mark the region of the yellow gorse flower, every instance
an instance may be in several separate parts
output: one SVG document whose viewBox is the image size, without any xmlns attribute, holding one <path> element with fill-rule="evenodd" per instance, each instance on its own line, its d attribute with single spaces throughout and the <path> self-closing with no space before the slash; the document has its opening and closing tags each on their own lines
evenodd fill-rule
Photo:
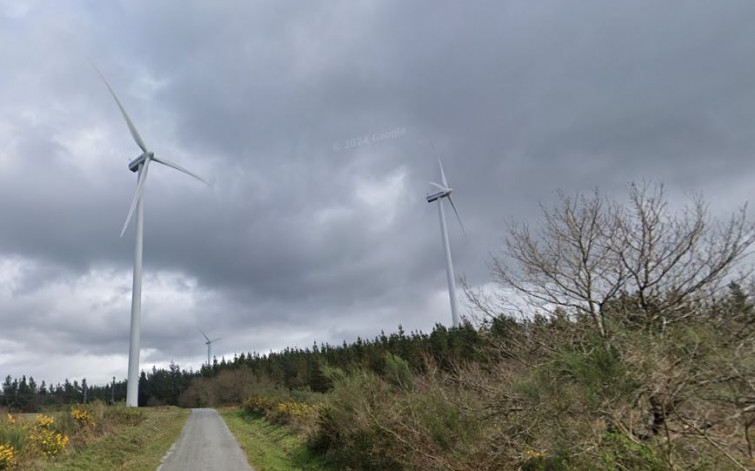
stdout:
<svg viewBox="0 0 755 471">
<path fill-rule="evenodd" d="M 66 448 L 69 441 L 69 437 L 57 432 L 53 428 L 55 418 L 39 414 L 36 417 L 34 426 L 32 432 L 28 435 L 28 440 L 31 446 L 41 452 L 44 456 L 49 457 L 56 456 Z"/>
<path fill-rule="evenodd" d="M 71 415 L 76 422 L 80 427 L 94 427 L 95 423 L 91 415 L 88 410 L 82 409 L 77 408 L 79 407 L 74 407 L 71 411 Z"/>
<path fill-rule="evenodd" d="M 14 448 L 10 445 L 0 445 L 0 470 L 9 470 L 14 469 L 17 463 L 16 458 L 16 453 Z"/>
<path fill-rule="evenodd" d="M 286 422 L 303 421 L 317 414 L 318 410 L 317 406 L 301 402 L 293 401 L 279 402 L 266 397 L 256 395 L 248 397 L 243 406 L 247 411 L 263 415 L 274 420 L 278 420 Z"/>
<path fill-rule="evenodd" d="M 51 428 L 54 423 L 54 418 L 50 416 L 46 416 L 41 414 L 36 415 L 35 423 L 36 427 L 48 429 Z"/>
<path fill-rule="evenodd" d="M 290 418 L 303 417 L 315 413 L 317 410 L 317 408 L 308 404 L 299 402 L 291 401 L 283 403 L 279 403 L 277 406 L 277 412 Z"/>
</svg>

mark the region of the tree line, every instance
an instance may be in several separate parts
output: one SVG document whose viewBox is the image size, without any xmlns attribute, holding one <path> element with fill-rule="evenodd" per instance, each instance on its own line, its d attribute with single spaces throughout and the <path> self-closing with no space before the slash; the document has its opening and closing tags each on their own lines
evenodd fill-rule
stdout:
<svg viewBox="0 0 755 471">
<path fill-rule="evenodd" d="M 400 325 L 392 334 L 382 333 L 372 339 L 357 338 L 354 342 L 337 345 L 315 342 L 311 348 L 286 348 L 281 351 L 262 354 L 256 352 L 242 353 L 230 358 L 213 359 L 212 365 L 203 365 L 198 371 L 182 369 L 172 362 L 167 369 L 154 367 L 140 373 L 139 405 L 181 405 L 183 396 L 194 380 L 201 378 L 213 378 L 225 371 L 244 371 L 286 389 L 325 392 L 332 388 L 332 383 L 323 372 L 325 365 L 346 370 L 364 368 L 382 375 L 386 367 L 386 354 L 391 353 L 404 359 L 417 371 L 422 371 L 429 357 L 443 367 L 449 367 L 456 362 L 472 360 L 479 356 L 480 331 L 469 322 L 456 329 L 448 329 L 438 323 L 429 334 L 417 330 L 407 334 Z M 33 377 L 12 378 L 9 374 L 2 385 L 0 404 L 10 410 L 25 412 L 35 412 L 41 409 L 95 400 L 120 402 L 125 400 L 128 381 L 122 380 L 105 384 L 87 385 L 85 379 L 47 385 L 44 381 L 37 383 Z"/>
</svg>

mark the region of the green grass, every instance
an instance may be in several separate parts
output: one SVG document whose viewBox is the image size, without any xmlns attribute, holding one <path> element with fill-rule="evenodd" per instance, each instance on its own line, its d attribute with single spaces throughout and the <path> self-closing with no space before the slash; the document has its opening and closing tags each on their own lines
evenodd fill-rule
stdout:
<svg viewBox="0 0 755 471">
<path fill-rule="evenodd" d="M 326 465 L 322 459 L 307 449 L 303 438 L 284 426 L 271 424 L 263 419 L 252 416 L 244 411 L 234 410 L 219 411 L 227 425 L 245 452 L 251 465 L 258 471 L 292 471 L 296 470 L 319 471 L 327 471 L 335 469 Z"/>
<path fill-rule="evenodd" d="M 102 470 L 135 471 L 154 470 L 159 466 L 161 459 L 178 437 L 191 410 L 174 408 L 166 409 L 156 409 L 144 408 L 145 417 L 138 425 L 125 427 L 94 442 L 85 448 L 75 451 L 52 462 L 38 461 L 23 469 L 38 471 L 69 471 Z"/>
</svg>

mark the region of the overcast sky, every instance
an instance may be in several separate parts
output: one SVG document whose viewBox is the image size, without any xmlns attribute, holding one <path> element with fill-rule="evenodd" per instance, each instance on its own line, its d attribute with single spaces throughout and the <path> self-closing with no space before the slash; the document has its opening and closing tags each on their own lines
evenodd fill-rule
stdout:
<svg viewBox="0 0 755 471">
<path fill-rule="evenodd" d="M 606 193 L 622 193 L 629 181 L 649 179 L 665 183 L 673 198 L 700 191 L 721 215 L 748 201 L 755 190 L 755 1 L 738 1 L 364 1 L 0 1 L 0 375 L 29 375 L 49 383 L 86 377 L 92 384 L 126 376 L 134 237 L 134 227 L 119 237 L 137 180 L 126 164 L 140 154 L 115 104 L 89 62 L 94 62 L 109 79 L 150 150 L 213 181 L 212 189 L 168 167 L 152 165 L 145 197 L 142 369 L 172 361 L 196 370 L 207 355 L 198 327 L 221 340 L 214 345 L 217 356 L 371 337 L 397 329 L 429 331 L 436 322 L 451 324 L 437 209 L 423 199 L 439 176 L 430 143 L 438 149 L 467 232 L 466 239 L 449 213 L 449 230 L 457 273 L 475 287 L 489 283 L 487 259 L 499 250 L 508 221 L 537 219 L 539 203 L 552 203 L 557 188 L 572 193 L 598 187 Z"/>
</svg>

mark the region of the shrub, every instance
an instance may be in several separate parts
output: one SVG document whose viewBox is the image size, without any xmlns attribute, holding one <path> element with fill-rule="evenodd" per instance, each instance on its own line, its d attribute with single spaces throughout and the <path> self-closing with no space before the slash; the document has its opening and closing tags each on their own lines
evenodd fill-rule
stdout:
<svg viewBox="0 0 755 471">
<path fill-rule="evenodd" d="M 254 395 L 250 396 L 243 402 L 243 409 L 252 414 L 264 417 L 268 412 L 272 410 L 275 405 L 275 401 L 265 396 Z"/>
<path fill-rule="evenodd" d="M 144 419 L 143 410 L 136 408 L 132 408 L 126 407 L 125 403 L 121 402 L 105 409 L 103 415 L 105 419 L 119 425 L 138 425 Z"/>
<path fill-rule="evenodd" d="M 72 417 L 75 421 L 78 427 L 85 429 L 90 429 L 94 428 L 96 424 L 91 413 L 86 409 L 80 407 L 82 406 L 73 406 L 70 412 Z"/>
<path fill-rule="evenodd" d="M 243 406 L 244 410 L 251 414 L 265 418 L 274 423 L 291 425 L 300 431 L 305 432 L 314 426 L 318 413 L 319 403 L 314 404 L 310 404 L 301 400 L 294 399 L 293 395 L 289 395 L 282 390 L 277 390 L 274 397 L 259 395 L 254 395 L 250 396 L 244 401 Z M 307 395 L 298 394 L 299 397 Z"/>
<path fill-rule="evenodd" d="M 480 420 L 466 392 L 448 387 L 445 375 L 425 376 L 413 381 L 412 390 L 407 390 L 402 382 L 387 381 L 368 371 L 357 371 L 350 374 L 335 372 L 333 390 L 320 410 L 316 429 L 310 434 L 309 447 L 323 454 L 339 468 L 372 470 L 431 469 L 436 470 L 477 468 L 470 460 L 470 450 L 480 433 Z"/>
<path fill-rule="evenodd" d="M 412 389 L 413 385 L 413 379 L 410 367 L 407 361 L 397 355 L 390 353 L 386 353 L 385 358 L 385 369 L 384 378 L 391 384 L 407 389 Z"/>
<path fill-rule="evenodd" d="M 599 462 L 604 469 L 611 470 L 633 470 L 664 471 L 668 468 L 662 457 L 658 456 L 658 451 L 649 445 L 635 441 L 630 440 L 626 435 L 615 432 L 608 432 L 600 445 L 600 453 Z"/>
<path fill-rule="evenodd" d="M 317 414 L 317 408 L 318 407 L 301 402 L 292 401 L 280 402 L 269 412 L 268 417 L 273 419 L 273 421 L 289 424 L 306 423 L 315 418 Z"/>
<path fill-rule="evenodd" d="M 46 457 L 52 457 L 57 455 L 66 449 L 69 441 L 69 437 L 56 431 L 54 427 L 55 423 L 54 417 L 38 414 L 32 427 L 31 432 L 28 436 L 28 444 L 31 449 L 39 452 Z"/>
</svg>

